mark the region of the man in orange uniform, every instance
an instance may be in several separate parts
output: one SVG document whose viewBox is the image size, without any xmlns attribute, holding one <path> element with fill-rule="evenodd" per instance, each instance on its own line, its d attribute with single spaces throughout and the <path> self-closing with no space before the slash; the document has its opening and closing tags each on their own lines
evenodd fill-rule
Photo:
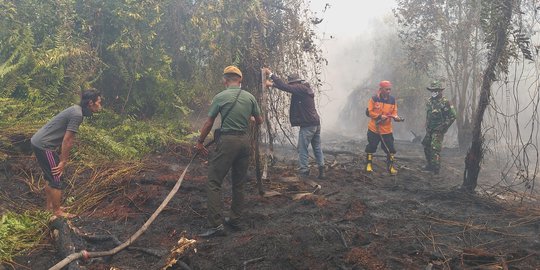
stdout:
<svg viewBox="0 0 540 270">
<path fill-rule="evenodd" d="M 379 142 L 382 142 L 381 148 L 387 155 L 387 170 L 392 175 L 397 175 L 397 170 L 394 164 L 394 156 L 396 152 L 394 145 L 394 142 L 392 126 L 392 118 L 395 121 L 403 121 L 397 114 L 397 104 L 395 98 L 390 95 L 392 84 L 388 81 L 381 81 L 379 84 L 379 89 L 377 94 L 370 98 L 368 105 L 368 115 L 371 119 L 368 125 L 368 130 L 367 134 L 368 144 L 365 149 L 366 155 L 366 172 L 372 172 L 373 168 L 372 164 L 373 156 L 377 149 Z"/>
</svg>

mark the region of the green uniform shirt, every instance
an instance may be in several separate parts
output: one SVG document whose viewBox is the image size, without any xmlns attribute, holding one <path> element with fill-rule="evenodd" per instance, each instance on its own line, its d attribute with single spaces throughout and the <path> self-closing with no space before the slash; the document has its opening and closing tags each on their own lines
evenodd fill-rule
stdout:
<svg viewBox="0 0 540 270">
<path fill-rule="evenodd" d="M 426 117 L 426 127 L 428 131 L 434 131 L 445 132 L 449 128 L 456 118 L 456 112 L 454 108 L 450 103 L 444 96 L 439 98 L 430 98 L 426 105 L 427 112 Z"/>
<path fill-rule="evenodd" d="M 208 115 L 210 117 L 216 118 L 218 114 L 221 114 L 221 118 L 232 107 L 239 90 L 241 92 L 233 109 L 230 111 L 222 125 L 222 131 L 240 131 L 247 132 L 249 124 L 249 120 L 251 116 L 260 116 L 260 110 L 257 102 L 254 96 L 250 93 L 244 90 L 240 90 L 240 87 L 229 87 L 216 95 L 213 99 Z"/>
</svg>

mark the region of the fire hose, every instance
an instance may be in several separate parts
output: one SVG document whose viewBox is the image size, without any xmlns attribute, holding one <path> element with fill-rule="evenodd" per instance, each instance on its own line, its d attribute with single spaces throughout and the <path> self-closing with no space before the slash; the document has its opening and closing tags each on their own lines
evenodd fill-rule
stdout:
<svg viewBox="0 0 540 270">
<path fill-rule="evenodd" d="M 382 143 L 387 151 L 389 151 L 389 149 L 381 133 L 380 132 L 380 123 L 385 120 L 382 119 L 379 119 L 375 121 L 376 127 L 377 127 L 377 131 L 380 137 Z M 390 117 L 393 118 L 395 122 L 404 122 L 405 120 L 406 119 L 398 116 L 394 116 L 396 117 Z"/>
<path fill-rule="evenodd" d="M 383 134 L 381 134 L 380 130 L 380 126 L 381 122 L 387 120 L 387 119 L 390 121 L 392 120 L 388 118 L 392 118 L 397 122 L 401 122 L 405 121 L 405 119 L 398 116 L 391 116 L 389 117 L 385 119 L 380 119 L 380 118 L 375 121 L 377 132 L 380 138 L 380 140 L 385 151 L 387 155 L 389 155 L 387 162 L 388 169 L 390 170 L 390 166 L 392 166 L 393 160 L 390 155 L 390 150 L 384 139 Z"/>
<path fill-rule="evenodd" d="M 59 270 L 66 266 L 73 261 L 79 259 L 83 258 L 85 260 L 92 258 L 108 256 L 114 255 L 124 249 L 130 245 L 140 237 L 149 227 L 166 206 L 179 189 L 188 170 L 188 169 L 200 152 L 197 151 L 192 157 L 181 175 L 177 181 L 175 185 L 160 205 L 151 216 L 143 225 L 143 226 L 123 243 L 116 247 L 108 251 L 90 252 L 83 250 L 79 252 L 71 254 L 55 265 L 48 269 L 51 270 Z M 214 139 L 204 146 L 207 147 L 214 143 Z"/>
</svg>

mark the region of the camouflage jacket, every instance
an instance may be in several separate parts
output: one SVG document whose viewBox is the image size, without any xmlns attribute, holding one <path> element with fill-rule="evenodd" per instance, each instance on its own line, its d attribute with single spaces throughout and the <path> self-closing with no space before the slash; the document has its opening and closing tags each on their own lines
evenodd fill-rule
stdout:
<svg viewBox="0 0 540 270">
<path fill-rule="evenodd" d="M 444 96 L 439 98 L 429 98 L 426 104 L 426 130 L 429 132 L 440 132 L 445 133 L 455 120 L 456 118 L 456 112 L 454 108 Z"/>
</svg>

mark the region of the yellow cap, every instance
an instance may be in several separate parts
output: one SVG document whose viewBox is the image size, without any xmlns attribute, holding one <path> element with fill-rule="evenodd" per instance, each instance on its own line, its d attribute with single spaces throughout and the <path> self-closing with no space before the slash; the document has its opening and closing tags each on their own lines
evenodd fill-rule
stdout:
<svg viewBox="0 0 540 270">
<path fill-rule="evenodd" d="M 235 66 L 227 66 L 224 70 L 223 74 L 235 74 L 241 77 L 242 77 L 242 73 L 239 68 L 238 68 Z"/>
</svg>

